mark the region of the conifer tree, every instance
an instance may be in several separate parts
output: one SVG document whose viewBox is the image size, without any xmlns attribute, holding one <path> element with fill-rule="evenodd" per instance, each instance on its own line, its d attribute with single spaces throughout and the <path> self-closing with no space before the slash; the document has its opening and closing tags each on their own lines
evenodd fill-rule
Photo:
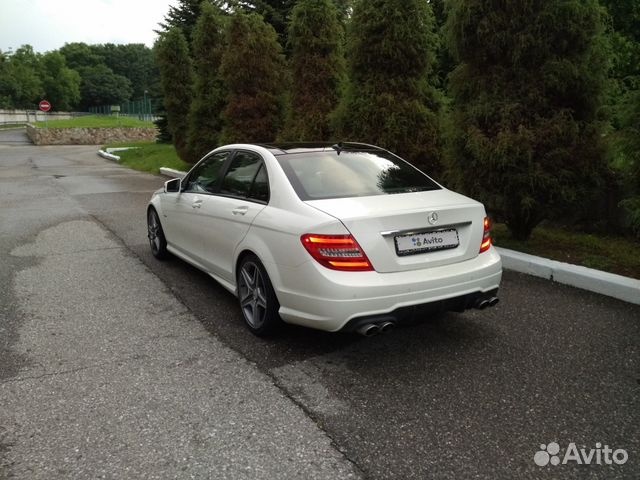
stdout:
<svg viewBox="0 0 640 480">
<path fill-rule="evenodd" d="M 163 21 L 159 25 L 161 30 L 156 33 L 162 34 L 174 27 L 178 27 L 186 38 L 188 45 L 192 44 L 195 26 L 202 13 L 202 8 L 204 3 L 209 3 L 216 7 L 220 7 L 224 2 L 217 0 L 178 0 L 177 4 L 169 6 L 169 10 Z"/>
<path fill-rule="evenodd" d="M 620 203 L 627 215 L 628 226 L 640 239 L 640 90 L 635 90 L 625 94 L 625 108 L 619 113 L 621 129 L 618 133 L 617 144 L 618 155 L 623 157 L 625 166 L 622 170 L 622 179 L 626 192 L 625 198 Z"/>
<path fill-rule="evenodd" d="M 188 139 L 190 152 L 198 159 L 217 146 L 222 126 L 222 120 L 221 115 L 225 105 L 225 90 L 219 75 L 219 71 L 223 47 L 223 18 L 219 8 L 208 2 L 203 2 L 201 9 L 201 15 L 197 22 L 193 35 L 192 47 L 194 59 L 194 96 L 189 116 L 189 126 Z"/>
<path fill-rule="evenodd" d="M 223 113 L 223 126 L 220 143 L 250 142 L 269 142 L 275 140 L 282 125 L 283 97 L 285 86 L 285 63 L 281 47 L 277 40 L 277 34 L 271 25 L 265 23 L 261 15 L 238 12 L 228 22 L 226 34 L 226 48 L 222 56 L 220 71 L 223 82 L 227 91 L 227 105 Z"/>
<path fill-rule="evenodd" d="M 609 35 L 611 67 L 609 74 L 608 105 L 611 112 L 611 123 L 612 131 L 606 136 L 610 146 L 609 154 L 611 158 L 611 172 L 617 177 L 618 189 L 611 189 L 621 194 L 622 200 L 619 204 L 626 214 L 623 219 L 623 227 L 629 227 L 640 238 L 640 3 L 636 0 L 601 0 L 601 4 L 606 7 L 611 21 Z M 616 218 L 615 211 L 607 218 Z"/>
<path fill-rule="evenodd" d="M 155 48 L 164 96 L 163 104 L 167 114 L 168 127 L 178 154 L 183 161 L 192 162 L 198 160 L 189 152 L 187 139 L 188 131 L 188 116 L 192 98 L 193 84 L 192 62 L 189 56 L 187 41 L 182 33 L 177 27 L 173 27 L 159 37 L 156 43 Z"/>
<path fill-rule="evenodd" d="M 601 166 L 600 131 L 597 115 L 605 82 L 606 62 L 602 41 L 601 8 L 596 0 L 573 1 L 555 0 L 538 0 L 523 2 L 519 0 L 451 0 L 446 28 L 451 52 L 461 61 L 449 77 L 450 92 L 453 96 L 451 143 L 449 169 L 454 186 L 483 201 L 499 219 L 504 220 L 515 238 L 526 239 L 537 224 L 571 202 L 586 202 L 589 198 L 589 186 L 596 184 Z"/>
<path fill-rule="evenodd" d="M 238 0 L 237 5 L 247 13 L 256 13 L 262 16 L 265 22 L 271 25 L 275 30 L 282 45 L 286 45 L 287 41 L 287 26 L 289 22 L 289 17 L 296 0 Z"/>
<path fill-rule="evenodd" d="M 342 27 L 338 20 L 338 12 L 332 0 L 301 0 L 292 11 L 292 19 L 289 27 L 288 36 L 291 55 L 290 63 L 292 75 L 290 108 L 283 137 L 288 140 L 297 141 L 328 140 L 330 136 L 330 121 L 329 116 L 336 107 L 340 97 L 340 90 L 344 75 L 344 60 L 342 52 Z"/>
<path fill-rule="evenodd" d="M 433 14 L 430 4 L 423 0 L 360 0 L 355 3 L 349 25 L 347 58 L 349 75 L 348 86 L 334 119 L 339 140 L 360 141 L 376 144 L 391 150 L 434 175 L 440 172 L 439 97 L 432 83 L 437 44 Z"/>
<path fill-rule="evenodd" d="M 222 0 L 190 0 L 178 0 L 176 4 L 169 6 L 169 12 L 164 16 L 164 21 L 159 23 L 160 29 L 155 32 L 161 35 L 174 27 L 178 27 L 185 37 L 191 53 L 194 31 L 197 21 L 201 14 L 203 3 L 209 3 L 215 7 L 219 8 L 228 7 L 229 3 Z M 158 137 L 159 141 L 171 140 L 171 135 L 168 129 L 168 122 L 164 110 L 160 107 L 158 113 L 159 118 L 155 122 L 158 128 L 159 133 Z M 161 97 L 158 103 L 162 103 Z"/>
</svg>

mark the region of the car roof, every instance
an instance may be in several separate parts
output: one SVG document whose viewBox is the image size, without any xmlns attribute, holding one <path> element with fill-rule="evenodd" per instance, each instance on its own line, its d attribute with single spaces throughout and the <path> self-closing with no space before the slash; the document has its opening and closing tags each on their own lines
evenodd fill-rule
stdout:
<svg viewBox="0 0 640 480">
<path fill-rule="evenodd" d="M 356 142 L 278 142 L 280 143 L 258 144 L 255 145 L 268 149 L 274 155 L 280 155 L 318 152 L 330 150 L 353 151 L 387 151 L 383 148 L 368 144 Z"/>
</svg>

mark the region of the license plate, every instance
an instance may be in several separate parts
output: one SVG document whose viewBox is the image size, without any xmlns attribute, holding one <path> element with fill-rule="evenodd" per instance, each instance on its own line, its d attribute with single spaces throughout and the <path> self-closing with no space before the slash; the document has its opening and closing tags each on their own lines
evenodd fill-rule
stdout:
<svg viewBox="0 0 640 480">
<path fill-rule="evenodd" d="M 401 256 L 440 250 L 456 248 L 459 244 L 459 239 L 457 229 L 443 230 L 402 235 L 395 236 L 396 253 Z"/>
</svg>

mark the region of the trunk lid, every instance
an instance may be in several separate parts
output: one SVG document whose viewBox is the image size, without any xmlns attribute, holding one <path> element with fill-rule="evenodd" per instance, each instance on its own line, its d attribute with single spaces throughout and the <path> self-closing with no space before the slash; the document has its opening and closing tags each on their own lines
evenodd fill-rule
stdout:
<svg viewBox="0 0 640 480">
<path fill-rule="evenodd" d="M 339 219 L 351 233 L 367 255 L 375 270 L 382 273 L 414 270 L 451 264 L 471 259 L 478 255 L 480 245 L 482 240 L 485 211 L 483 205 L 478 202 L 446 189 L 440 189 L 431 191 L 334 199 L 312 200 L 305 203 Z M 454 248 L 407 254 L 397 254 L 396 237 L 409 234 L 401 244 L 406 247 L 407 240 L 412 241 L 412 234 L 456 229 L 459 245 Z M 455 239 L 455 232 L 441 233 L 448 236 Z M 435 212 L 437 217 L 430 222 L 428 217 Z"/>
</svg>

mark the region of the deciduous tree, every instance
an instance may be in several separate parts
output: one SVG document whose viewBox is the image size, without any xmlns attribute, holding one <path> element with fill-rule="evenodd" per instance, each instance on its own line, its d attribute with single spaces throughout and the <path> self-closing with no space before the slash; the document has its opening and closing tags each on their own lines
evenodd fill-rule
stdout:
<svg viewBox="0 0 640 480">
<path fill-rule="evenodd" d="M 64 56 L 68 67 L 77 71 L 84 67 L 94 67 L 104 63 L 103 59 L 95 50 L 94 46 L 81 42 L 64 43 L 66 44 L 58 50 Z"/>
<path fill-rule="evenodd" d="M 123 76 L 114 74 L 105 64 L 101 64 L 91 67 L 83 67 L 79 69 L 81 80 L 80 88 L 81 98 L 81 107 L 86 108 L 94 106 L 118 105 L 131 97 L 132 90 L 129 80 Z"/>
<path fill-rule="evenodd" d="M 44 90 L 40 73 L 40 58 L 30 45 L 23 45 L 12 53 L 0 53 L 0 105 L 4 108 L 34 108 L 39 100 L 44 96 Z"/>
<path fill-rule="evenodd" d="M 76 108 L 80 100 L 80 89 L 81 79 L 79 73 L 66 66 L 65 57 L 60 53 L 56 51 L 46 53 L 42 56 L 40 69 L 45 98 L 52 104 L 54 110 L 63 111 L 70 111 Z"/>
<path fill-rule="evenodd" d="M 153 56 L 152 50 L 143 44 L 114 44 L 108 43 L 101 45 L 91 45 L 92 49 L 101 58 L 103 63 L 107 66 L 116 74 L 126 77 L 131 83 L 133 100 L 143 98 L 145 91 L 149 91 L 158 74 Z"/>
</svg>

